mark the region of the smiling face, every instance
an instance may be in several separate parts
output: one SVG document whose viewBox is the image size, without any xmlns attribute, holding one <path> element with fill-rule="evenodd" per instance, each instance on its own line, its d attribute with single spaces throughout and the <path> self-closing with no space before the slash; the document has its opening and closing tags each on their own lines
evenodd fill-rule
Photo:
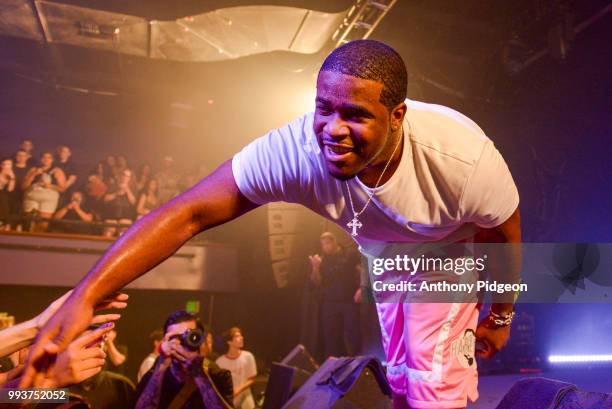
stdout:
<svg viewBox="0 0 612 409">
<path fill-rule="evenodd" d="M 331 71 L 320 71 L 317 83 L 316 107 L 313 127 L 320 147 L 323 153 L 329 173 L 336 178 L 343 180 L 349 179 L 371 168 L 384 165 L 390 157 L 397 140 L 394 136 L 401 125 L 405 111 L 405 104 L 401 104 L 391 111 L 379 100 L 383 87 L 381 83 Z"/>
</svg>

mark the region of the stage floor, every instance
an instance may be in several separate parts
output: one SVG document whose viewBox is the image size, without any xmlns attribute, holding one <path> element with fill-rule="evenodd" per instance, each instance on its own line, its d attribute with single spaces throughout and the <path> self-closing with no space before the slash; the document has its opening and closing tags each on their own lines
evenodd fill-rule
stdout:
<svg viewBox="0 0 612 409">
<path fill-rule="evenodd" d="M 515 382 L 521 379 L 532 377 L 542 377 L 554 379 L 574 384 L 579 388 L 586 391 L 612 393 L 612 366 L 604 366 L 592 368 L 587 368 L 575 366 L 570 369 L 562 369 L 535 374 L 523 375 L 501 375 L 479 376 L 479 391 L 480 397 L 475 404 L 467 405 L 471 409 L 494 409 Z"/>
</svg>

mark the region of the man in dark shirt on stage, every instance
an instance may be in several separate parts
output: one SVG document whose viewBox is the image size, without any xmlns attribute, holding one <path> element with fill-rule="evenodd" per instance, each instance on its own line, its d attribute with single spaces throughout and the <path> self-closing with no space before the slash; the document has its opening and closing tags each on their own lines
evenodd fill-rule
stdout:
<svg viewBox="0 0 612 409">
<path fill-rule="evenodd" d="M 343 356 L 348 354 L 344 345 L 345 338 L 350 350 L 350 354 L 355 355 L 359 354 L 361 347 L 359 307 L 360 295 L 360 256 L 354 251 L 341 247 L 337 242 L 335 235 L 329 232 L 324 232 L 320 238 L 322 256 L 317 254 L 309 257 L 311 265 L 311 280 L 313 284 L 321 289 L 321 327 L 323 335 L 324 356 Z"/>
</svg>

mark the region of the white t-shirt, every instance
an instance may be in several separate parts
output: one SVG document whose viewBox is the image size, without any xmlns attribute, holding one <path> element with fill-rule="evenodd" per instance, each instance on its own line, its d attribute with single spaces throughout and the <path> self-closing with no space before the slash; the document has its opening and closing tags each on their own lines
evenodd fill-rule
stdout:
<svg viewBox="0 0 612 409">
<path fill-rule="evenodd" d="M 224 355 L 220 356 L 216 361 L 217 365 L 223 369 L 229 370 L 231 372 L 234 388 L 236 388 L 248 381 L 248 379 L 257 375 L 256 363 L 253 354 L 248 351 L 242 350 L 237 359 L 231 359 Z M 251 409 L 255 408 L 255 403 L 249 387 L 234 399 L 234 407 L 237 409 Z"/>
<path fill-rule="evenodd" d="M 141 378 L 152 368 L 158 356 L 158 354 L 150 353 L 143 361 L 140 366 L 137 376 L 137 382 L 140 382 Z"/>
<path fill-rule="evenodd" d="M 361 210 L 368 199 L 368 193 L 374 193 L 372 201 L 359 218 L 362 225 L 355 239 L 364 253 L 377 254 L 385 243 L 414 243 L 440 241 L 460 235 L 462 228 L 477 226 L 488 228 L 500 225 L 512 215 L 519 202 L 518 192 L 507 165 L 493 143 L 473 121 L 456 111 L 446 107 L 406 99 L 408 108 L 403 125 L 404 137 L 403 152 L 399 166 L 387 182 L 375 189 L 368 188 L 356 177 L 344 183 L 328 174 L 323 154 L 319 149 L 313 129 L 314 113 L 309 113 L 253 141 L 234 156 L 232 163 L 233 174 L 239 189 L 248 199 L 257 204 L 280 201 L 302 204 L 350 232 L 347 224 L 353 217 L 347 190 L 351 189 L 355 211 Z"/>
</svg>

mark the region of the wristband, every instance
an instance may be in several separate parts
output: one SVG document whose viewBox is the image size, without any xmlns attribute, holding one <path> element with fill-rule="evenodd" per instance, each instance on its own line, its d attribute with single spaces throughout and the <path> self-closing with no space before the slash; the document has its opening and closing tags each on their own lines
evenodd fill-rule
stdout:
<svg viewBox="0 0 612 409">
<path fill-rule="evenodd" d="M 487 319 L 497 327 L 506 327 L 510 326 L 514 318 L 516 313 L 514 309 L 508 314 L 500 314 L 493 312 L 490 308 L 489 313 Z"/>
</svg>

